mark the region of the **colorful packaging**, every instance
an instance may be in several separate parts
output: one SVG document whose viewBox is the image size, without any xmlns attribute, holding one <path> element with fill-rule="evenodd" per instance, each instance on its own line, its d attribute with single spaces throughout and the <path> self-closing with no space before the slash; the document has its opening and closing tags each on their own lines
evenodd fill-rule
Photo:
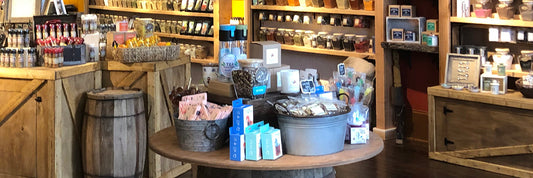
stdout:
<svg viewBox="0 0 533 178">
<path fill-rule="evenodd" d="M 229 131 L 230 133 L 230 160 L 237 161 L 244 161 L 245 157 L 245 144 L 244 135 L 237 132 L 234 127 L 230 127 Z"/>
<path fill-rule="evenodd" d="M 369 124 L 364 124 L 361 126 L 349 126 L 349 143 L 352 144 L 365 144 L 368 142 L 369 138 Z"/>
<path fill-rule="evenodd" d="M 262 130 L 268 130 L 269 126 L 269 124 L 264 125 L 263 121 L 262 121 L 247 127 L 245 130 L 245 144 L 246 142 L 245 148 L 246 156 L 246 160 L 254 160 L 256 161 L 262 159 L 261 150 L 261 144 L 260 140 L 261 138 L 260 136 L 261 132 L 260 128 L 265 128 Z"/>
<path fill-rule="evenodd" d="M 233 110 L 233 127 L 235 127 L 235 131 L 239 133 L 240 134 L 244 134 L 244 129 L 248 126 L 253 124 L 253 106 L 251 105 L 244 105 L 242 102 L 242 98 L 238 98 L 240 99 L 235 100 L 232 102 Z"/>
<path fill-rule="evenodd" d="M 283 155 L 282 151 L 282 147 L 280 131 L 279 129 L 271 128 L 269 130 L 263 133 L 261 133 L 261 142 L 263 159 L 268 160 L 273 160 L 277 159 Z"/>
</svg>

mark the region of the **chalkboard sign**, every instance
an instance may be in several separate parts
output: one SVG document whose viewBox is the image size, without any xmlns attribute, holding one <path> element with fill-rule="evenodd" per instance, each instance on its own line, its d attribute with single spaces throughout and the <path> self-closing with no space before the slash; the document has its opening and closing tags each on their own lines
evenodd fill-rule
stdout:
<svg viewBox="0 0 533 178">
<path fill-rule="evenodd" d="M 309 94 L 314 93 L 316 92 L 315 83 L 314 84 L 313 80 L 302 80 L 301 82 L 300 80 L 300 84 L 301 92 L 304 94 Z"/>
<path fill-rule="evenodd" d="M 338 71 L 340 76 L 344 76 L 346 72 L 345 68 L 345 64 L 344 63 L 340 63 L 337 65 L 337 69 Z"/>
</svg>

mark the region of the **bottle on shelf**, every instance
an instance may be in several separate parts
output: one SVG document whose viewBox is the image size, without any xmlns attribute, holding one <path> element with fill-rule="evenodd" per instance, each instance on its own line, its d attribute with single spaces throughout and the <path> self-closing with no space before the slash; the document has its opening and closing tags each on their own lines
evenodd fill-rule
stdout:
<svg viewBox="0 0 533 178">
<path fill-rule="evenodd" d="M 220 25 L 219 39 L 220 43 L 219 52 L 219 74 L 218 79 L 223 82 L 229 82 L 231 78 L 232 71 L 238 69 L 239 65 L 236 59 L 236 56 L 232 54 L 231 49 L 235 46 L 234 42 L 235 38 L 235 31 L 236 27 L 232 25 Z"/>
</svg>

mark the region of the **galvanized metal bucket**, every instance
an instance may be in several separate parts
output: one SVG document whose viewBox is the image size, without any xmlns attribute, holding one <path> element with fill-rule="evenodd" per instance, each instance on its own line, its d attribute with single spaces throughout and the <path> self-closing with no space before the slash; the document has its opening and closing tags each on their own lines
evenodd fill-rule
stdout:
<svg viewBox="0 0 533 178">
<path fill-rule="evenodd" d="M 175 125 L 177 136 L 178 141 L 180 148 L 187 151 L 202 152 L 208 152 L 213 151 L 222 147 L 228 138 L 228 133 L 227 124 L 229 116 L 225 118 L 217 120 L 206 120 L 198 121 L 182 120 L 175 118 Z"/>
</svg>

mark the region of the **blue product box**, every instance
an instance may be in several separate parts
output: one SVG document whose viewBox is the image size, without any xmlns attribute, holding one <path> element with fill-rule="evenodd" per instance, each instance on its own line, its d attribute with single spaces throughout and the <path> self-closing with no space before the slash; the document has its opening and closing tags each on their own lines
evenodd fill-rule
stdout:
<svg viewBox="0 0 533 178">
<path fill-rule="evenodd" d="M 364 124 L 361 126 L 349 126 L 349 134 L 350 144 L 365 144 L 368 142 L 369 138 L 369 124 Z"/>
<path fill-rule="evenodd" d="M 245 142 L 244 135 L 237 132 L 234 127 L 230 127 L 229 131 L 230 133 L 230 160 L 237 161 L 244 161 L 245 157 Z"/>
<path fill-rule="evenodd" d="M 280 131 L 279 129 L 271 128 L 269 130 L 263 133 L 261 133 L 261 141 L 262 149 L 263 159 L 268 160 L 274 160 L 282 156 L 283 155 L 282 151 L 282 147 Z"/>
<path fill-rule="evenodd" d="M 239 133 L 240 134 L 244 134 L 244 129 L 248 126 L 253 124 L 253 106 L 251 105 L 244 105 L 241 98 L 237 99 L 232 102 L 233 110 L 233 127 L 235 127 L 235 131 Z"/>
<path fill-rule="evenodd" d="M 264 125 L 263 121 L 262 121 L 247 127 L 245 130 L 245 144 L 246 160 L 254 160 L 256 161 L 261 159 L 262 158 L 261 153 L 261 147 L 260 136 L 261 130 L 259 129 L 264 127 L 265 125 L 268 130 L 269 124 Z"/>
</svg>

